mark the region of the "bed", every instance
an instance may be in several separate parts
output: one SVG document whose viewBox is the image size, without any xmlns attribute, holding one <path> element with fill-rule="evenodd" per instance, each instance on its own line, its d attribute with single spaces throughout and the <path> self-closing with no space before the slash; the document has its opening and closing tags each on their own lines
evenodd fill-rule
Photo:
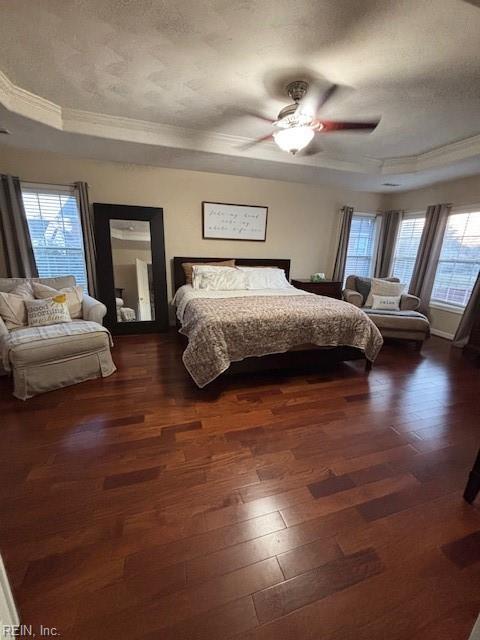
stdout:
<svg viewBox="0 0 480 640">
<path fill-rule="evenodd" d="M 175 296 L 174 300 L 180 333 L 189 340 L 183 355 L 184 365 L 194 381 L 201 389 L 225 372 L 231 373 L 314 365 L 314 363 L 365 359 L 369 371 L 383 343 L 380 333 L 373 323 L 362 311 L 346 302 L 313 294 L 290 287 L 281 290 L 223 291 L 195 290 L 191 285 L 187 285 L 182 265 L 189 262 L 199 264 L 229 260 L 224 258 L 173 257 L 173 271 Z M 241 267 L 276 267 L 284 270 L 288 280 L 290 272 L 290 261 L 285 259 L 249 259 L 237 258 L 234 264 Z"/>
</svg>

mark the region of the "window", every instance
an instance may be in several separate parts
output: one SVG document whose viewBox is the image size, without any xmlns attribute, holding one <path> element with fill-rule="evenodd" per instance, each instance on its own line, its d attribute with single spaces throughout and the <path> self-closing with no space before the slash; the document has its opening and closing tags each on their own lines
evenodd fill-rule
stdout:
<svg viewBox="0 0 480 640">
<path fill-rule="evenodd" d="M 25 210 L 38 272 L 40 277 L 52 277 L 66 275 L 74 275 L 77 283 L 87 291 L 87 280 L 84 251 L 82 229 L 76 192 L 73 187 L 56 187 L 28 184 L 22 184 L 22 191 Z"/>
<path fill-rule="evenodd" d="M 399 227 L 391 270 L 391 275 L 399 278 L 401 282 L 406 284 L 408 289 L 411 279 L 424 226 L 425 222 L 425 215 L 417 214 L 408 214 L 403 216 Z"/>
<path fill-rule="evenodd" d="M 438 302 L 459 307 L 463 307 L 467 304 L 480 268 L 480 211 L 471 211 L 473 212 L 452 213 L 448 220 L 436 273 L 432 295 L 432 302 Z"/>
<path fill-rule="evenodd" d="M 375 215 L 367 214 L 354 214 L 352 220 L 347 253 L 347 257 L 345 271 L 346 276 L 355 274 L 360 276 L 369 277 L 373 275 L 374 259 L 376 247 L 377 225 L 377 220 Z"/>
</svg>

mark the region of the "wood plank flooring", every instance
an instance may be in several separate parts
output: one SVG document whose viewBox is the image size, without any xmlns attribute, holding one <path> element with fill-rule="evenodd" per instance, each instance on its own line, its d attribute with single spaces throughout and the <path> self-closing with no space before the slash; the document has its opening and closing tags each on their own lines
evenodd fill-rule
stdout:
<svg viewBox="0 0 480 640">
<path fill-rule="evenodd" d="M 0 404 L 2 449 L 0 545 L 24 624 L 55 626 L 66 640 L 244 639 L 253 640 L 466 640 L 480 607 L 480 505 L 466 505 L 461 495 L 480 440 L 480 370 L 442 339 L 432 338 L 420 354 L 402 344 L 386 345 L 369 376 L 365 375 L 362 361 L 314 371 L 225 378 L 203 391 L 196 389 L 181 365 L 181 345 L 174 333 L 164 335 L 117 337 L 113 354 L 119 371 L 111 377 L 43 395 L 23 403 L 11 397 L 9 380 L 0 379 Z"/>
</svg>

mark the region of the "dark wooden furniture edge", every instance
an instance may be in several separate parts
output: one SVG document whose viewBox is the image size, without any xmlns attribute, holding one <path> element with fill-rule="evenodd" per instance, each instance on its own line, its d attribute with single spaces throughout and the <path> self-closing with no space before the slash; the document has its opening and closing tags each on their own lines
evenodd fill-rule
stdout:
<svg viewBox="0 0 480 640">
<path fill-rule="evenodd" d="M 293 281 L 306 284 L 342 284 L 342 282 L 338 280 L 327 279 L 323 279 L 318 281 L 312 282 L 311 279 L 307 278 L 292 278 L 292 283 Z"/>
<path fill-rule="evenodd" d="M 334 298 L 340 300 L 342 299 L 342 284 L 340 281 L 330 280 L 322 280 L 317 282 L 313 282 L 309 280 L 292 278 L 291 283 L 292 285 L 301 290 L 316 294 Z"/>
<path fill-rule="evenodd" d="M 105 326 L 114 334 L 136 334 L 167 331 L 169 327 L 165 251 L 163 213 L 163 207 L 153 207 L 93 202 L 95 237 L 97 245 L 103 248 L 97 255 L 97 266 L 99 298 L 107 307 L 107 313 L 105 319 Z M 154 293 L 155 319 L 151 321 L 118 322 L 116 316 L 115 287 L 110 230 L 110 219 L 135 220 L 147 221 L 150 225 L 151 241 L 152 267 L 155 286 Z"/>
<path fill-rule="evenodd" d="M 235 259 L 235 263 L 240 266 L 248 266 L 277 267 L 283 269 L 288 280 L 290 273 L 290 259 L 250 258 L 214 257 L 176 257 L 172 258 L 173 267 L 172 271 L 173 275 L 173 291 L 175 292 L 181 286 L 185 285 L 185 275 L 181 263 L 190 262 L 202 264 L 212 262 L 219 262 L 227 260 Z"/>
<path fill-rule="evenodd" d="M 472 504 L 480 491 L 480 450 L 479 450 L 473 467 L 469 475 L 469 477 L 463 496 L 468 503 Z"/>
<path fill-rule="evenodd" d="M 223 375 L 234 375 L 244 373 L 252 373 L 270 371 L 282 371 L 300 369 L 307 369 L 311 371 L 318 368 L 319 364 L 323 365 L 330 365 L 341 362 L 365 359 L 365 369 L 367 372 L 371 370 L 372 363 L 366 359 L 364 353 L 358 349 L 352 347 L 341 346 L 337 347 L 319 347 L 294 350 L 281 353 L 267 355 L 260 357 L 251 357 L 237 362 L 233 362 Z"/>
</svg>

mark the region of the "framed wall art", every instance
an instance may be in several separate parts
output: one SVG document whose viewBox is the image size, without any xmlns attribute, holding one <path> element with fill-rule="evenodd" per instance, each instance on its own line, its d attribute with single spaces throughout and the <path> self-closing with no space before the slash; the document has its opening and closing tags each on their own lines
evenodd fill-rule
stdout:
<svg viewBox="0 0 480 640">
<path fill-rule="evenodd" d="M 221 239 L 265 242 L 266 238 L 268 207 L 262 206 L 232 204 L 228 203 L 202 202 L 203 239 Z"/>
</svg>

